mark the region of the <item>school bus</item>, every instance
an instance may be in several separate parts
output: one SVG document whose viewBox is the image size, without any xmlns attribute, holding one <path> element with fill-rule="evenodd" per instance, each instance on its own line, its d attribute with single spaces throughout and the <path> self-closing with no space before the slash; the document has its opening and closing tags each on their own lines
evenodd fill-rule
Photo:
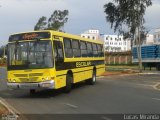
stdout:
<svg viewBox="0 0 160 120">
<path fill-rule="evenodd" d="M 55 89 L 64 88 L 65 92 L 70 92 L 72 84 L 85 80 L 89 84 L 93 85 L 96 81 L 96 77 L 102 74 L 105 70 L 104 59 L 103 42 L 96 40 L 87 39 L 79 36 L 57 31 L 47 30 L 43 30 L 41 31 L 37 31 L 18 33 L 10 35 L 8 43 L 8 53 L 7 75 L 8 73 L 7 83 L 8 87 L 14 89 L 29 89 L 30 93 L 34 93 L 38 89 Z"/>
</svg>

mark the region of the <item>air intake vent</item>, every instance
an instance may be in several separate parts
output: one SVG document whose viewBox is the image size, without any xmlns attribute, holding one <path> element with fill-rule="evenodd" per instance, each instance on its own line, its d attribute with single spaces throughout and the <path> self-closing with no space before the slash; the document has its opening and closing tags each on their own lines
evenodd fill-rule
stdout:
<svg viewBox="0 0 160 120">
<path fill-rule="evenodd" d="M 32 73 L 28 75 L 30 76 L 28 77 L 40 76 L 44 75 L 41 73 Z"/>
<path fill-rule="evenodd" d="M 28 74 L 14 74 L 15 77 L 28 77 Z"/>
</svg>

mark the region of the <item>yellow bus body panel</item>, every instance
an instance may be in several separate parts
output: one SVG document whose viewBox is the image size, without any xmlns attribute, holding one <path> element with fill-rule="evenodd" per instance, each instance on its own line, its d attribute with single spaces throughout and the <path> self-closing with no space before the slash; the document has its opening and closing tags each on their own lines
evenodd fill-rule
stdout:
<svg viewBox="0 0 160 120">
<path fill-rule="evenodd" d="M 36 83 L 43 82 L 49 80 L 54 80 L 55 84 L 54 89 L 56 89 L 61 88 L 66 86 L 66 76 L 68 71 L 72 71 L 73 75 L 73 83 L 76 83 L 87 79 L 92 78 L 93 70 L 95 66 L 96 68 L 96 75 L 98 76 L 105 72 L 105 65 L 104 63 L 95 65 L 90 65 L 90 62 L 95 61 L 95 62 L 100 61 L 104 61 L 104 56 L 102 57 L 91 57 L 67 58 L 65 56 L 65 52 L 64 55 L 64 63 L 74 62 L 72 63 L 76 64 L 74 69 L 66 69 L 57 71 L 55 63 L 54 64 L 54 68 L 35 69 L 17 70 L 8 70 L 8 82 L 11 83 Z M 45 40 L 51 40 L 51 41 L 58 40 L 63 42 L 63 38 L 65 37 L 67 38 L 80 40 L 90 42 L 99 44 L 103 45 L 103 42 L 99 40 L 94 40 L 83 38 L 79 36 L 65 33 L 61 32 L 53 31 L 48 30 L 51 34 L 51 38 Z M 12 65 L 19 65 L 23 64 L 23 61 L 12 61 Z M 25 42 L 26 40 L 23 40 L 19 42 Z M 31 31 L 34 32 L 40 32 L 38 31 Z M 46 32 L 47 30 L 43 30 Z M 31 40 L 27 40 L 28 41 L 30 41 Z M 43 32 L 42 30 L 41 32 Z M 42 39 L 44 40 L 46 39 Z M 53 49 L 54 51 L 54 48 Z"/>
</svg>

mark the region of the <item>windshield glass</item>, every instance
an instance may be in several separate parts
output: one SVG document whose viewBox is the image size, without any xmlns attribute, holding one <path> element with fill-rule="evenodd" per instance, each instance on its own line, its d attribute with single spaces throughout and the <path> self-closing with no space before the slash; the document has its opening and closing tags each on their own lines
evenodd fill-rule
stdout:
<svg viewBox="0 0 160 120">
<path fill-rule="evenodd" d="M 8 69 L 26 69 L 43 68 L 48 68 L 53 67 L 52 49 L 51 45 L 51 41 L 36 41 L 32 42 L 26 42 L 10 43 L 8 46 Z"/>
</svg>

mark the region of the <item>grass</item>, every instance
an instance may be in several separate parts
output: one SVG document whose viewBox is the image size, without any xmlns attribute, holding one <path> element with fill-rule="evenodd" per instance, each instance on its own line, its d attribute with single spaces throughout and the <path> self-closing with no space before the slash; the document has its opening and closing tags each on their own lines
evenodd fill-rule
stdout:
<svg viewBox="0 0 160 120">
<path fill-rule="evenodd" d="M 104 76 L 113 75 L 128 74 L 137 73 L 138 71 L 138 66 L 136 65 L 106 65 L 106 72 L 103 74 Z"/>
<path fill-rule="evenodd" d="M 104 75 L 108 75 L 123 74 L 138 73 L 139 72 L 139 68 L 138 65 L 106 65 L 106 73 L 105 71 Z M 150 67 L 146 67 L 144 71 L 150 71 Z M 156 67 L 152 67 L 151 70 L 152 71 L 156 71 L 157 70 Z"/>
<path fill-rule="evenodd" d="M 106 71 L 110 71 L 115 72 L 113 71 L 117 72 L 118 70 L 118 72 L 122 71 L 133 70 L 138 70 L 138 66 L 136 65 L 132 66 L 134 65 L 106 65 Z"/>
</svg>

